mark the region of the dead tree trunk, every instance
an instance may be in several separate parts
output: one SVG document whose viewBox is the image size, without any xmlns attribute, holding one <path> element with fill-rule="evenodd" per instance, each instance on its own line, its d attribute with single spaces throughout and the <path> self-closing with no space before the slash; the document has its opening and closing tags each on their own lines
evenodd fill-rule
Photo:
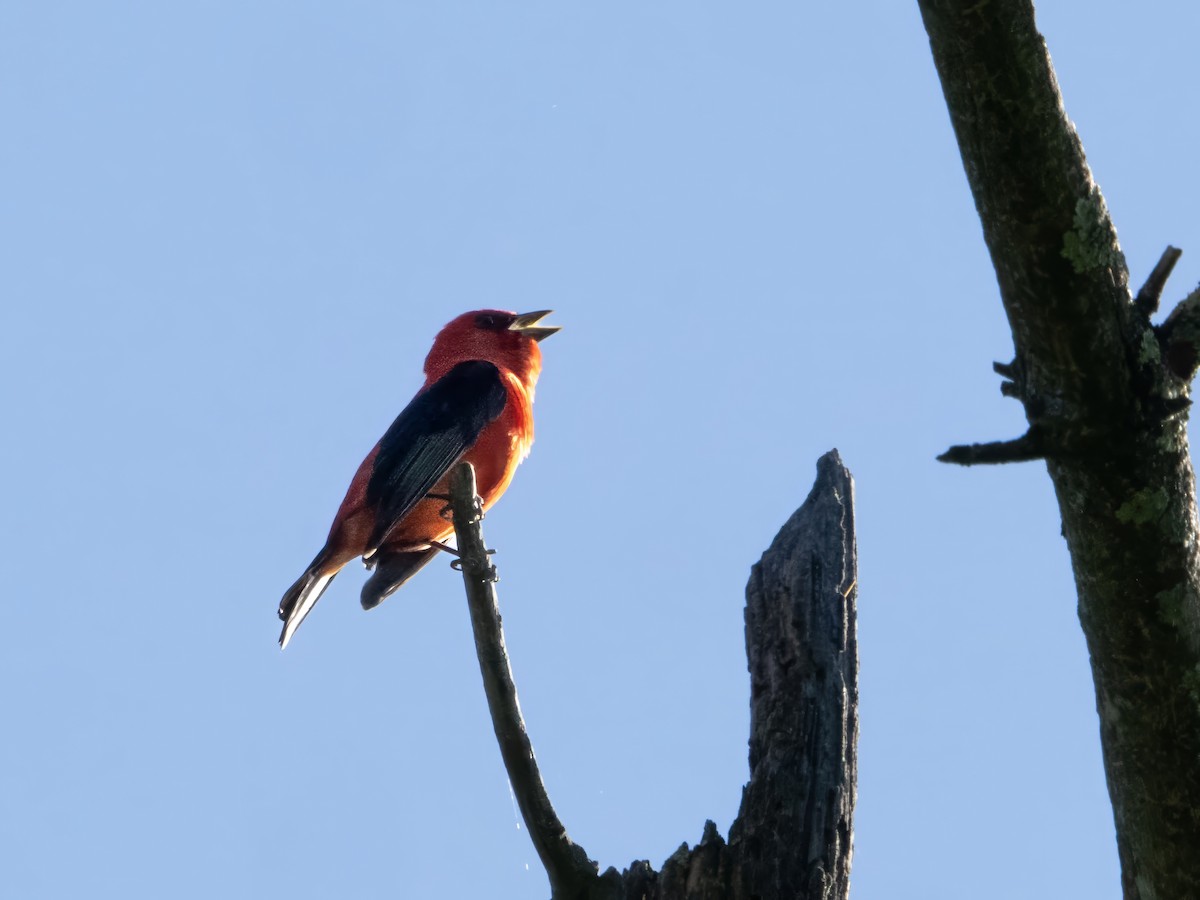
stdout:
<svg viewBox="0 0 1200 900">
<path fill-rule="evenodd" d="M 1015 360 L 997 367 L 1005 394 L 1022 400 L 1029 425 L 1027 434 L 1015 440 L 950 448 L 943 460 L 965 464 L 1045 459 L 1056 491 L 1076 580 L 1079 613 L 1091 656 L 1107 779 L 1113 805 L 1125 898 L 1148 900 L 1200 896 L 1200 557 L 1194 479 L 1184 426 L 1191 382 L 1200 358 L 1200 296 L 1189 297 L 1157 328 L 1150 321 L 1178 251 L 1169 248 L 1135 300 L 1112 222 L 1062 103 L 1052 67 L 1029 0 L 964 4 L 951 0 L 918 0 L 1014 339 Z"/>
<path fill-rule="evenodd" d="M 640 860 L 622 872 L 610 867 L 602 875 L 580 846 L 571 842 L 547 798 L 521 716 L 504 648 L 494 587 L 495 575 L 480 532 L 473 473 L 466 464 L 455 473 L 451 499 L 477 648 L 494 727 L 518 802 L 550 881 L 554 900 L 711 900 L 845 900 L 848 896 L 856 770 L 857 714 L 856 569 L 852 478 L 834 450 L 818 461 L 818 475 L 808 499 L 784 526 L 752 572 L 747 590 L 746 635 L 751 682 L 750 780 L 727 842 L 709 821 L 699 844 L 691 849 L 685 844 L 657 870 Z"/>
</svg>

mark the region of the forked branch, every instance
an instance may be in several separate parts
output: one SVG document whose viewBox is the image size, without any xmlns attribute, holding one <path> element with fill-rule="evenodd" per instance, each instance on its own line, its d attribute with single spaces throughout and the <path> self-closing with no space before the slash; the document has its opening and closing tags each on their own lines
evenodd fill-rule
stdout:
<svg viewBox="0 0 1200 900">
<path fill-rule="evenodd" d="M 746 637 L 751 680 L 750 779 L 727 843 L 709 821 L 696 848 L 683 845 L 657 871 L 643 859 L 621 872 L 609 867 L 603 874 L 568 837 L 547 796 L 523 722 L 505 650 L 494 586 L 495 574 L 482 538 L 473 469 L 465 463 L 456 470 L 451 483 L 451 502 L 478 656 L 494 728 L 517 801 L 550 881 L 554 900 L 681 900 L 793 896 L 802 900 L 844 900 L 848 896 L 857 740 L 856 556 L 853 517 L 853 482 L 834 450 L 819 460 L 817 480 L 807 500 L 782 529 L 753 571 L 747 588 Z"/>
</svg>

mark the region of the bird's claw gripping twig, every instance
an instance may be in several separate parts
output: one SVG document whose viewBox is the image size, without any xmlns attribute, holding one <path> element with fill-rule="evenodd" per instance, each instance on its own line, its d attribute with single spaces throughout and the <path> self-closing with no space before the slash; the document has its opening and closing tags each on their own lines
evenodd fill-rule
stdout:
<svg viewBox="0 0 1200 900">
<path fill-rule="evenodd" d="M 461 556 L 461 552 L 456 548 L 442 542 L 432 540 L 427 542 L 430 547 L 434 547 L 455 557 L 455 562 L 458 562 Z M 486 554 L 490 556 L 496 554 L 496 549 L 485 549 Z"/>
<path fill-rule="evenodd" d="M 451 569 L 462 572 L 463 568 L 462 553 L 457 549 L 439 541 L 429 541 L 429 546 L 434 547 L 455 557 L 450 561 Z M 498 573 L 495 566 L 489 563 L 486 580 L 493 582 L 499 582 Z M 485 549 L 485 553 L 490 557 L 497 552 L 495 549 Z"/>
<path fill-rule="evenodd" d="M 449 494 L 429 492 L 425 494 L 425 499 L 438 500 L 443 501 L 444 504 L 439 511 L 439 517 L 448 521 L 452 521 L 452 508 Z"/>
<path fill-rule="evenodd" d="M 453 511 L 449 495 L 431 492 L 425 495 L 426 499 L 434 499 L 444 501 L 444 505 L 439 511 L 439 517 L 448 521 L 452 521 L 453 517 Z M 474 512 L 477 520 L 481 521 L 485 516 L 482 499 L 476 495 L 474 500 L 475 508 Z"/>
<path fill-rule="evenodd" d="M 484 580 L 492 583 L 496 583 L 500 580 L 496 566 L 489 562 L 484 576 Z M 459 572 L 463 571 L 463 562 L 461 558 L 454 558 L 450 564 L 452 569 Z M 489 555 L 496 552 L 493 550 L 487 550 Z"/>
</svg>

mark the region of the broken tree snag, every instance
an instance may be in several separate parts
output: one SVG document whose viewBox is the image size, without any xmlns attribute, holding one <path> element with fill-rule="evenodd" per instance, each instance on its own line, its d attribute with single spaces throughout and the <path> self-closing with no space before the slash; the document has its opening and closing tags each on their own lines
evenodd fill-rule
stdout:
<svg viewBox="0 0 1200 900">
<path fill-rule="evenodd" d="M 490 560 L 481 532 L 481 504 L 477 496 L 475 473 L 469 462 L 456 467 L 450 485 L 450 502 L 479 663 L 493 725 L 514 794 L 533 843 L 550 880 L 553 899 L 572 900 L 602 895 L 592 893 L 600 883 L 596 866 L 582 849 L 570 840 L 546 793 L 524 724 L 505 647 L 495 589 L 496 571 Z"/>
<path fill-rule="evenodd" d="M 848 897 L 856 781 L 857 710 L 856 565 L 852 478 L 834 449 L 818 460 L 818 476 L 808 499 L 784 526 L 752 572 L 747 589 L 746 635 L 751 681 L 750 779 L 730 839 L 745 896 L 820 898 Z"/>
<path fill-rule="evenodd" d="M 726 843 L 710 820 L 697 847 L 681 846 L 657 872 L 645 861 L 637 861 L 621 875 L 626 900 L 745 900 L 775 898 L 802 900 L 847 900 L 852 851 L 852 820 L 856 788 L 857 700 L 856 586 L 857 582 L 852 478 L 834 449 L 817 461 L 817 478 L 807 499 L 785 524 L 752 571 L 746 593 L 746 641 L 751 684 L 750 779 Z"/>
<path fill-rule="evenodd" d="M 1029 0 L 964 4 L 954 0 L 918 1 L 1012 332 L 1022 377 L 1018 394 L 1031 427 L 1047 442 L 1046 466 L 1056 492 L 1076 582 L 1079 614 L 1091 659 L 1107 781 L 1112 804 L 1126 900 L 1196 896 L 1200 878 L 1200 621 L 1200 546 L 1193 474 L 1185 426 L 1188 380 L 1196 374 L 1200 333 L 1200 298 L 1194 293 L 1156 331 L 1148 321 L 1177 253 L 1167 250 L 1135 303 L 1113 224 L 1064 108 L 1050 60 Z"/>
</svg>

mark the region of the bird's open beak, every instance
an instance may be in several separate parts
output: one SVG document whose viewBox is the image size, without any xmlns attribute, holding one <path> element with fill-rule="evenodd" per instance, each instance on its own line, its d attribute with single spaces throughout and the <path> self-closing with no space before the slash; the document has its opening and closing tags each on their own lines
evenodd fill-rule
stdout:
<svg viewBox="0 0 1200 900">
<path fill-rule="evenodd" d="M 552 314 L 553 310 L 541 310 L 517 315 L 508 329 L 518 332 L 539 342 L 560 330 L 561 326 L 540 325 L 536 324 L 548 315 Z"/>
</svg>

